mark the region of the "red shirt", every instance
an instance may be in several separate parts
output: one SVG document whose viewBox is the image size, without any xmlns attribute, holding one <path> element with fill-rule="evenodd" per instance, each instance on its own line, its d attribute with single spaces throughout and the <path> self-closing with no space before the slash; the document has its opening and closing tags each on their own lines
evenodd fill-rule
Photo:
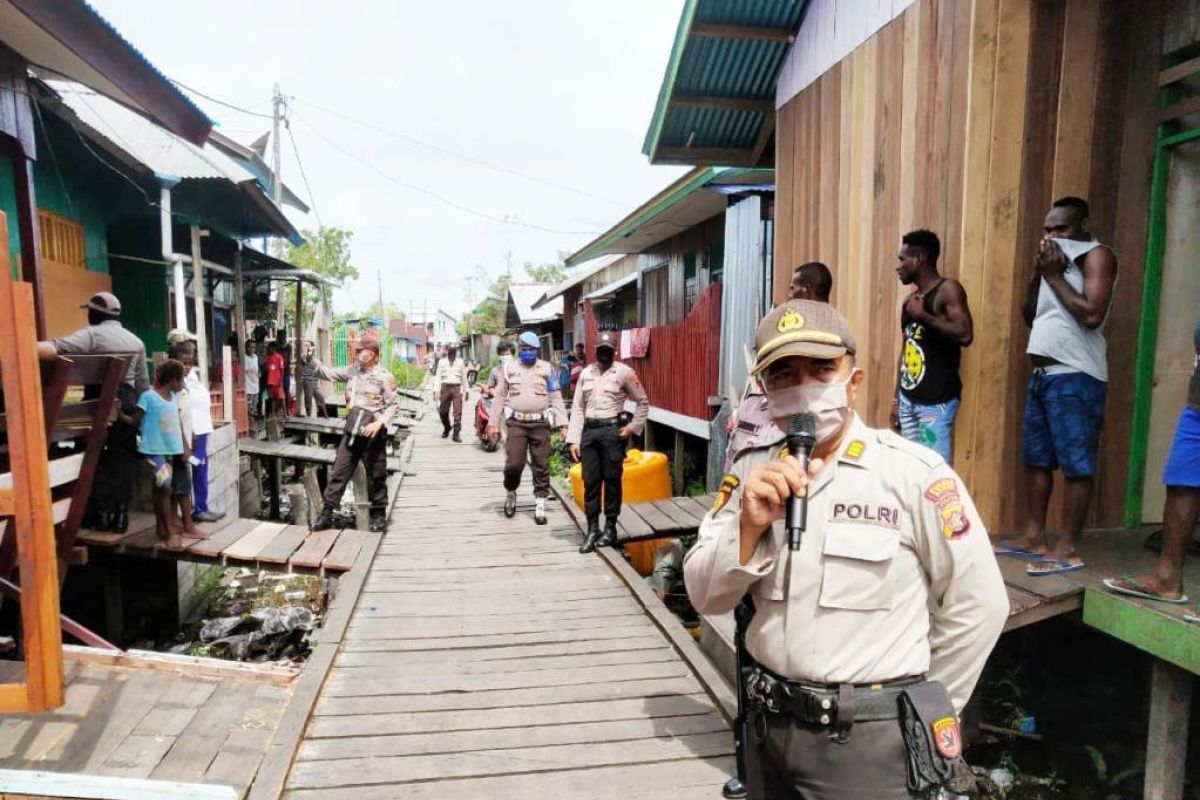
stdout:
<svg viewBox="0 0 1200 800">
<path fill-rule="evenodd" d="M 284 367 L 284 359 L 280 354 L 276 353 L 267 357 L 265 364 L 266 372 L 265 382 L 268 387 L 282 386 L 282 382 Z"/>
</svg>

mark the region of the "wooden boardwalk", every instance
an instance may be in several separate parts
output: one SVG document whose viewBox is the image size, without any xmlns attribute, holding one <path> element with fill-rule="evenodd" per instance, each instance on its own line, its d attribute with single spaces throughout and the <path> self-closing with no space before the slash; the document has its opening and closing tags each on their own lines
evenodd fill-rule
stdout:
<svg viewBox="0 0 1200 800">
<path fill-rule="evenodd" d="M 561 507 L 551 504 L 549 526 L 534 525 L 528 473 L 517 518 L 509 521 L 502 516 L 501 454 L 487 454 L 469 440 L 458 446 L 440 438 L 439 424 L 418 423 L 413 461 L 387 532 L 302 740 L 286 784 L 286 798 L 564 798 L 713 798 L 732 768 L 732 737 L 726 720 L 686 662 L 605 558 L 577 554 L 578 530 Z"/>
</svg>

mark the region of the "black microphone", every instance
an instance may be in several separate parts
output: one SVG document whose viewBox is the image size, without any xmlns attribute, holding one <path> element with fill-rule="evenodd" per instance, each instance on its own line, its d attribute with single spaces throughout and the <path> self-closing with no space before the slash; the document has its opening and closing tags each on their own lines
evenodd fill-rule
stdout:
<svg viewBox="0 0 1200 800">
<path fill-rule="evenodd" d="M 811 413 L 803 412 L 794 415 L 791 419 L 786 438 L 786 445 L 789 452 L 799 461 L 802 471 L 807 475 L 811 452 L 816 443 L 815 428 L 815 418 Z M 787 500 L 786 515 L 786 527 L 790 550 L 795 551 L 800 549 L 802 534 L 806 531 L 807 508 L 807 493 L 799 498 L 794 494 Z"/>
</svg>

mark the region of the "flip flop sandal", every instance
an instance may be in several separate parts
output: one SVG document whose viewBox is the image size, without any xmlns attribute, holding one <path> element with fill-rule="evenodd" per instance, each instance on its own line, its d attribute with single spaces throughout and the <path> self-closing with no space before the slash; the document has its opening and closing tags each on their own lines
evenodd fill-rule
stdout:
<svg viewBox="0 0 1200 800">
<path fill-rule="evenodd" d="M 1147 600 L 1173 604 L 1186 604 L 1188 600 L 1187 596 L 1183 595 L 1178 598 L 1171 598 L 1165 597 L 1137 582 L 1131 576 L 1124 576 L 1120 578 L 1108 578 L 1103 580 L 1104 585 L 1111 591 L 1115 593 Z"/>
<path fill-rule="evenodd" d="M 1002 539 L 996 544 L 992 548 L 995 555 L 1002 556 L 1007 556 L 1024 560 L 1041 561 L 1046 557 L 1042 553 L 1013 545 L 1006 539 Z"/>
<path fill-rule="evenodd" d="M 1186 612 L 1180 617 L 1184 622 L 1195 625 L 1200 625 L 1200 615 L 1193 612 Z"/>
<path fill-rule="evenodd" d="M 1046 558 L 1040 561 L 1032 563 L 1025 568 L 1028 575 L 1037 577 L 1064 573 L 1082 570 L 1085 566 L 1084 562 L 1077 563 L 1073 563 L 1060 559 Z"/>
</svg>

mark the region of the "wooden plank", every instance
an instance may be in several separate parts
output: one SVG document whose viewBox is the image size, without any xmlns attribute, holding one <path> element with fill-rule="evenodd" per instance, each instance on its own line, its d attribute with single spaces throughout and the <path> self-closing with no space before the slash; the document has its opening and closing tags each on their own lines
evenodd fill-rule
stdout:
<svg viewBox="0 0 1200 800">
<path fill-rule="evenodd" d="M 1194 674 L 1200 673 L 1200 628 L 1179 621 L 1163 607 L 1151 608 L 1132 599 L 1089 588 L 1084 593 L 1083 620 L 1086 624 L 1169 663 Z"/>
<path fill-rule="evenodd" d="M 288 690 L 275 686 L 260 686 L 256 689 L 254 700 L 244 709 L 205 774 L 204 780 L 232 785 L 238 790 L 239 796 L 243 795 L 256 775 L 263 757 L 288 700 Z"/>
<path fill-rule="evenodd" d="M 648 525 L 653 533 L 678 530 L 673 519 L 662 512 L 651 503 L 638 503 L 629 507 Z"/>
<path fill-rule="evenodd" d="M 112 532 L 99 532 L 81 528 L 78 535 L 77 540 L 85 544 L 97 546 L 115 546 L 123 541 L 147 530 L 155 527 L 155 519 L 153 513 L 137 512 L 131 512 L 126 532 L 122 533 Z"/>
<path fill-rule="evenodd" d="M 318 739 L 305 742 L 296 756 L 298 764 L 336 759 L 390 759 L 442 753 L 455 753 L 463 756 L 475 752 L 509 748 L 527 748 L 574 744 L 590 746 L 601 743 L 627 742 L 630 747 L 652 743 L 664 735 L 675 737 L 729 732 L 724 719 L 710 706 L 708 713 L 695 713 L 684 716 L 650 718 L 641 716 L 630 719 L 592 722 L 570 721 L 565 723 L 497 729 L 467 730 L 447 732 L 435 730 L 406 735 L 374 736 L 353 735 L 330 739 Z M 339 770 L 342 765 L 328 765 Z M 509 771 L 502 767 L 495 772 Z M 697 703 L 695 709 L 704 707 Z"/>
<path fill-rule="evenodd" d="M 251 682 L 231 681 L 222 684 L 212 699 L 205 705 L 175 742 L 167 754 L 152 772 L 152 777 L 161 780 L 196 781 L 202 780 L 212 761 L 220 749 L 236 719 L 254 697 L 256 686 Z"/>
<path fill-rule="evenodd" d="M 656 631 L 647 630 L 643 635 L 611 640 L 562 642 L 550 644 L 511 645 L 463 649 L 451 655 L 444 650 L 406 651 L 342 651 L 336 661 L 338 666 L 350 667 L 361 666 L 383 666 L 396 663 L 413 664 L 444 664 L 452 658 L 456 664 L 464 665 L 484 662 L 509 663 L 526 659 L 553 656 L 582 655 L 609 655 L 661 649 L 664 644 Z"/>
<path fill-rule="evenodd" d="M 105 692 L 103 701 L 97 703 L 81 721 L 55 765 L 64 771 L 95 771 L 169 691 L 181 685 L 181 679 L 158 672 L 121 671 L 100 673 L 101 678 L 111 689 Z"/>
<path fill-rule="evenodd" d="M 1017 559 L 1001 557 L 997 559 L 1006 584 L 1017 587 L 1047 600 L 1053 600 L 1081 593 L 1083 588 L 1068 576 L 1058 575 L 1032 576 L 1025 572 L 1028 562 Z"/>
<path fill-rule="evenodd" d="M 713 757 L 646 764 L 632 763 L 583 769 L 556 769 L 533 774 L 493 775 L 480 778 L 464 778 L 407 784 L 402 787 L 384 785 L 347 788 L 294 790 L 287 793 L 286 800 L 342 800 L 350 796 L 357 800 L 394 800 L 400 793 L 407 800 L 445 800 L 449 798 L 526 798 L 545 797 L 557 800 L 608 800 L 613 797 L 613 787 L 620 786 L 620 800 L 705 800 L 713 797 L 714 789 L 722 784 L 735 768 L 732 757 Z"/>
<path fill-rule="evenodd" d="M 425 755 L 391 759 L 345 759 L 332 771 L 324 761 L 297 761 L 290 777 L 289 786 L 296 788 L 327 788 L 351 784 L 355 785 L 390 784 L 428 780 L 566 769 L 580 769 L 617 764 L 673 761 L 682 758 L 704 758 L 729 755 L 734 744 L 728 731 L 723 732 L 644 740 L 631 743 L 603 742 L 585 746 L 569 745 L 487 750 L 464 753 Z"/>
<path fill-rule="evenodd" d="M 226 561 L 233 560 L 253 561 L 258 553 L 263 549 L 289 526 L 282 523 L 268 522 L 261 522 L 242 537 L 222 551 L 222 559 Z"/>
<path fill-rule="evenodd" d="M 654 697 L 497 708 L 480 710 L 434 711 L 422 713 L 376 714 L 352 717 L 336 716 L 314 717 L 307 735 L 309 739 L 338 738 L 349 735 L 364 736 L 388 736 L 400 734 L 418 734 L 427 732 L 478 731 L 508 728 L 523 729 L 535 726 L 644 718 L 674 717 L 714 711 L 715 707 L 705 694 Z"/>
<path fill-rule="evenodd" d="M 326 555 L 334 544 L 340 534 L 339 530 L 328 529 L 322 531 L 310 532 L 302 545 L 293 554 L 290 558 L 290 564 L 296 567 L 319 569 Z"/>
<path fill-rule="evenodd" d="M 118 652 L 76 645 L 63 645 L 64 659 L 71 662 L 105 665 L 132 669 L 185 675 L 194 678 L 244 679 L 287 686 L 292 684 L 300 671 L 296 667 L 271 663 L 243 663 L 214 658 L 191 656 L 134 649 Z"/>
<path fill-rule="evenodd" d="M 1195 74 L 1200 71 L 1200 57 L 1196 57 L 1162 70 L 1158 74 L 1157 79 L 1157 83 L 1160 88 L 1176 82 Z"/>
<path fill-rule="evenodd" d="M 261 562 L 274 563 L 287 563 L 291 555 L 301 546 L 308 536 L 309 532 L 306 526 L 289 525 L 274 539 L 258 552 L 256 559 Z"/>
<path fill-rule="evenodd" d="M 444 651 L 490 647 L 503 647 L 525 644 L 553 644 L 586 641 L 591 642 L 645 635 L 653 631 L 652 627 L 643 621 L 622 622 L 623 618 L 603 626 L 589 627 L 555 628 L 551 630 L 526 633 L 491 634 L 479 636 L 451 636 L 434 639 L 409 639 L 401 638 L 357 639 L 345 641 L 344 648 L 345 652 L 373 652 Z"/>
<path fill-rule="evenodd" d="M 348 529 L 342 531 L 337 540 L 323 560 L 322 569 L 345 572 L 351 569 L 365 540 L 371 535 L 361 531 Z M 372 538 L 380 538 L 376 536 Z"/>
<path fill-rule="evenodd" d="M 671 499 L 671 503 L 675 506 L 677 513 L 676 520 L 687 523 L 686 527 L 698 528 L 707 515 L 708 509 L 701 504 L 695 502 L 693 498 L 687 497 L 676 497 Z"/>
<path fill-rule="evenodd" d="M 1144 781 L 1144 800 L 1182 800 L 1188 750 L 1187 745 L 1194 675 L 1163 661 L 1155 661 L 1152 667 L 1150 699 L 1149 727 L 1147 741 L 1147 760 Z"/>
<path fill-rule="evenodd" d="M 219 785 L 193 784 L 165 781 L 107 777 L 89 774 L 24 770 L 0 770 L 0 792 L 9 797 L 49 798 L 54 797 L 67 797 L 91 800 L 201 800 L 237 800 L 238 796 L 232 787 Z"/>
</svg>

